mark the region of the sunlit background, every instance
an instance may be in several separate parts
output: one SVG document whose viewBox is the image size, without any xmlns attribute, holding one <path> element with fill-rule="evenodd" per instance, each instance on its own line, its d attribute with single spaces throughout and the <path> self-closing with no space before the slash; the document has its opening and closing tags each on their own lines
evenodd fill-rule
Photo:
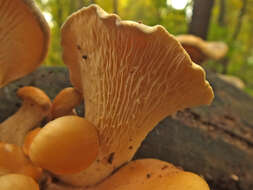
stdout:
<svg viewBox="0 0 253 190">
<path fill-rule="evenodd" d="M 96 3 L 108 12 L 119 14 L 122 19 L 139 21 L 150 26 L 158 24 L 162 25 L 171 33 L 175 35 L 186 34 L 189 32 L 189 27 L 193 13 L 194 1 L 192 0 L 36 0 L 51 28 L 52 32 L 51 49 L 48 57 L 46 61 L 46 65 L 62 65 L 60 39 L 60 28 L 68 16 L 75 11 L 85 6 Z M 224 41 L 229 47 L 228 55 L 223 60 L 215 61 L 209 61 L 203 65 L 205 68 L 212 71 L 237 76 L 246 84 L 245 90 L 249 93 L 253 95 L 253 40 L 252 36 L 253 32 L 253 1 L 225 0 L 216 0 L 212 8 L 208 33 L 207 38 L 208 41 Z M 244 2 L 247 2 L 246 6 Z"/>
</svg>

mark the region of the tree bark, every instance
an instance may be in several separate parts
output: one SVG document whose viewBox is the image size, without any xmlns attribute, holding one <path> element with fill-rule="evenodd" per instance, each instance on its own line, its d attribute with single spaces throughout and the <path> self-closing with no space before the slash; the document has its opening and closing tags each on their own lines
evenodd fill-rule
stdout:
<svg viewBox="0 0 253 190">
<path fill-rule="evenodd" d="M 113 0 L 113 12 L 116 14 L 118 14 L 118 0 Z"/>
<path fill-rule="evenodd" d="M 247 9 L 247 0 L 242 0 L 242 4 L 243 3 L 240 11 L 239 14 L 237 22 L 233 36 L 232 35 L 232 40 L 236 40 L 240 32 L 243 22 L 243 18 L 246 13 Z"/>
<path fill-rule="evenodd" d="M 226 12 L 226 0 L 220 0 L 219 11 L 218 24 L 223 27 L 224 26 L 226 25 L 226 18 L 225 20 Z"/>
<path fill-rule="evenodd" d="M 207 39 L 208 29 L 213 6 L 214 4 L 214 0 L 194 0 L 194 4 L 193 11 L 192 19 L 189 28 L 189 33 L 200 37 L 205 40 Z"/>
</svg>

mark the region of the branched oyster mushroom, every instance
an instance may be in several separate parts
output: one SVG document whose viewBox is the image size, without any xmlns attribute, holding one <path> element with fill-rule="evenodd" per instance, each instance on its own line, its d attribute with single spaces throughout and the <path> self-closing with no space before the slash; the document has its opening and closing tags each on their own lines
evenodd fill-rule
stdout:
<svg viewBox="0 0 253 190">
<path fill-rule="evenodd" d="M 0 41 L 1 45 L 0 50 L 0 88 L 12 81 L 22 77 L 36 69 L 42 62 L 46 56 L 48 49 L 50 36 L 50 32 L 49 27 L 41 12 L 36 6 L 33 0 L 0 0 Z"/>
<path fill-rule="evenodd" d="M 91 166 L 82 172 L 74 175 L 58 176 L 65 182 L 77 186 L 88 186 L 96 184 L 103 180 L 119 167 L 130 161 L 146 135 L 163 119 L 167 116 L 185 108 L 206 104 L 210 104 L 213 98 L 213 92 L 209 84 L 205 79 L 204 69 L 193 63 L 188 55 L 176 39 L 161 26 L 149 27 L 139 23 L 128 21 L 121 21 L 117 15 L 105 13 L 99 6 L 94 5 L 76 12 L 67 20 L 62 29 L 62 41 L 64 62 L 70 70 L 71 81 L 76 88 L 84 94 L 86 119 L 96 126 L 99 134 L 100 147 L 97 159 Z"/>
</svg>

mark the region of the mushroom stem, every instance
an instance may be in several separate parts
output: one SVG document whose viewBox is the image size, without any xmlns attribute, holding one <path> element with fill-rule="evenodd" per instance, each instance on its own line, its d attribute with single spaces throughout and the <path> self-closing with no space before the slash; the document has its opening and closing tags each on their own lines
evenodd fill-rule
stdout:
<svg viewBox="0 0 253 190">
<path fill-rule="evenodd" d="M 10 117 L 0 124 L 0 141 L 14 144 L 22 146 L 25 137 L 28 131 L 36 126 L 50 113 L 51 103 L 49 98 L 44 92 L 37 88 L 33 87 L 23 87 L 18 90 L 17 95 L 23 100 L 23 104 L 15 114 Z"/>
</svg>

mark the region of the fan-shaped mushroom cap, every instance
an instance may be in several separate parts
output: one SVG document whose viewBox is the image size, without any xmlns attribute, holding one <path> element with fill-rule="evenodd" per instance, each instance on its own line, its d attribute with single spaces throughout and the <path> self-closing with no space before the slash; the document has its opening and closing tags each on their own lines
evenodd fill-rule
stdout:
<svg viewBox="0 0 253 190">
<path fill-rule="evenodd" d="M 193 61 L 194 62 L 200 64 L 205 60 L 208 59 L 213 59 L 217 60 L 223 58 L 226 54 L 228 50 L 228 46 L 223 42 L 207 42 L 196 36 L 192 35 L 179 35 L 175 37 L 182 45 L 184 48 L 188 53 Z"/>
<path fill-rule="evenodd" d="M 36 6 L 33 0 L 0 0 L 0 15 L 1 19 L 0 26 L 0 41 L 1 45 L 0 50 L 0 87 L 31 72 L 42 63 L 46 55 L 48 50 L 50 33 L 48 24 L 39 10 Z"/>
<path fill-rule="evenodd" d="M 41 168 L 35 167 L 31 162 L 24 154 L 21 148 L 15 145 L 0 142 L 0 176 L 5 175 L 11 173 L 17 173 L 29 176 L 37 180 L 41 177 L 42 173 L 42 172 Z"/>
<path fill-rule="evenodd" d="M 60 92 L 55 98 L 52 103 L 51 119 L 54 119 L 63 116 L 70 115 L 74 115 L 74 113 L 73 109 L 77 106 L 83 101 L 83 97 L 75 88 L 69 87 L 70 88 L 66 88 L 61 91 Z"/>
<path fill-rule="evenodd" d="M 115 173 L 104 181 L 93 188 L 87 190 L 209 190 L 207 183 L 200 177 L 192 173 L 181 170 L 170 164 L 166 162 L 154 159 L 143 159 L 141 160 L 133 161 L 129 163 L 121 168 Z"/>
<path fill-rule="evenodd" d="M 39 190 L 39 186 L 31 177 L 23 175 L 17 174 L 7 174 L 9 175 L 1 176 L 0 179 L 0 189 L 3 190 Z"/>
<path fill-rule="evenodd" d="M 65 116 L 56 119 L 50 122 L 43 128 L 40 131 L 34 138 L 29 150 L 29 155 L 32 161 L 36 164 L 43 168 L 53 172 L 57 174 L 76 173 L 81 171 L 87 168 L 96 158 L 98 151 L 98 140 L 96 128 L 90 123 L 86 120 L 80 117 L 76 116 Z"/>
<path fill-rule="evenodd" d="M 205 72 L 201 67 L 193 63 L 188 55 L 176 39 L 171 35 L 161 26 L 149 27 L 139 23 L 128 21 L 121 21 L 119 17 L 113 14 L 108 14 L 97 6 L 93 5 L 75 13 L 67 20 L 62 29 L 62 36 L 63 56 L 64 62 L 70 70 L 71 81 L 76 88 L 83 92 L 85 101 L 85 117 L 97 127 L 99 134 L 100 148 L 97 160 L 88 168 L 80 174 L 71 176 L 63 176 L 60 178 L 69 183 L 76 185 L 91 185 L 99 182 L 117 168 L 131 159 L 145 137 L 157 124 L 160 121 L 169 115 L 185 108 L 205 104 L 210 104 L 213 98 L 213 92 L 209 84 L 205 79 Z"/>
</svg>

